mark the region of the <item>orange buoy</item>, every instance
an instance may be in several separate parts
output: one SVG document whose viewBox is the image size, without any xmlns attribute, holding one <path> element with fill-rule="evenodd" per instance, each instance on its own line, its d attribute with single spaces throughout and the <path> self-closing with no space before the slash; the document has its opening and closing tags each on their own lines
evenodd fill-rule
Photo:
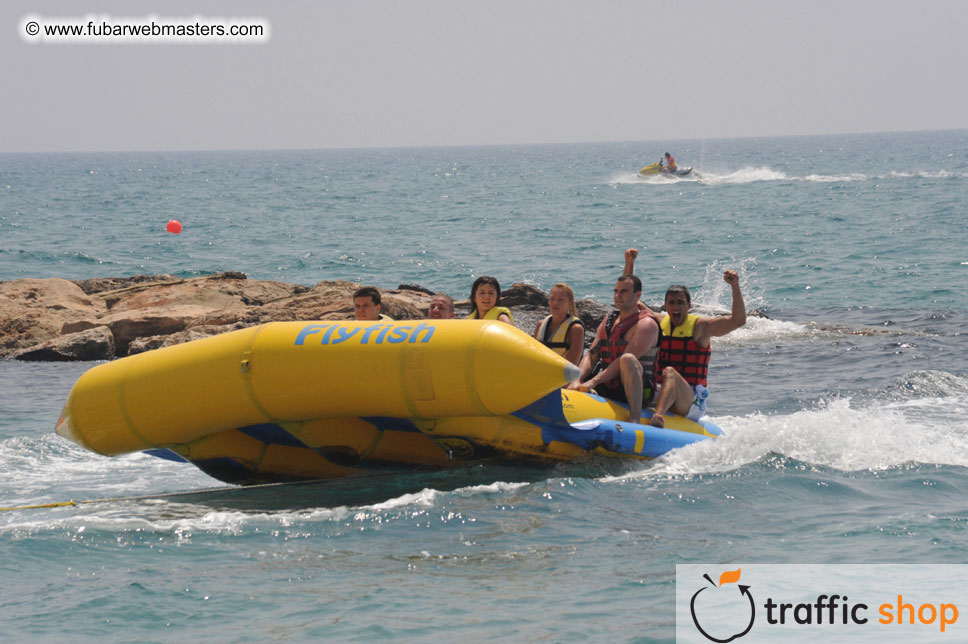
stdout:
<svg viewBox="0 0 968 644">
<path fill-rule="evenodd" d="M 178 234 L 182 231 L 182 227 L 181 223 L 177 220 L 172 219 L 168 222 L 166 226 L 166 231 L 174 234 Z"/>
</svg>

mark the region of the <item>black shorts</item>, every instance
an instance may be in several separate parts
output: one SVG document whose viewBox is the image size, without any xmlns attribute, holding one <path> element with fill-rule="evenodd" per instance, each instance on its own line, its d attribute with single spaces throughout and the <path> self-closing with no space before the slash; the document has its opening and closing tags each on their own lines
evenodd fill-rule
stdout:
<svg viewBox="0 0 968 644">
<path fill-rule="evenodd" d="M 619 382 L 619 387 L 613 388 L 605 384 L 601 384 L 594 388 L 600 396 L 622 403 L 628 404 L 628 402 L 624 387 Z M 642 403 L 643 409 L 649 406 L 653 401 L 654 395 L 654 391 L 650 384 L 643 388 Z"/>
</svg>

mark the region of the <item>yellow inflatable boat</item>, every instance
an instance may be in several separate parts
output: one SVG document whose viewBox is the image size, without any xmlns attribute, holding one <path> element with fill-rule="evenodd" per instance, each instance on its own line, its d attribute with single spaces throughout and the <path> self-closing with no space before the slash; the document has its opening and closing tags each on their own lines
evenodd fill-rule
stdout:
<svg viewBox="0 0 968 644">
<path fill-rule="evenodd" d="M 342 477 L 372 471 L 451 467 L 490 458 L 523 463 L 571 462 L 592 452 L 648 459 L 680 446 L 721 433 L 717 427 L 668 416 L 665 429 L 617 421 L 628 414 L 624 405 L 593 395 L 559 389 L 578 375 L 575 367 L 521 331 L 503 322 L 462 320 L 374 322 L 276 322 L 140 354 L 96 366 L 82 375 L 72 389 L 55 431 L 96 453 L 112 455 L 143 451 L 162 457 L 189 461 L 213 477 L 236 484 Z"/>
</svg>

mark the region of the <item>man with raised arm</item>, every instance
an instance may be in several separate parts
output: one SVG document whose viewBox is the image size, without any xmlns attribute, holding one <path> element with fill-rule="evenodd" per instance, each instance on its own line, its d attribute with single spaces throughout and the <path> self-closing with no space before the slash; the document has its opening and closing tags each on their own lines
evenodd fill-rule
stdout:
<svg viewBox="0 0 968 644">
<path fill-rule="evenodd" d="M 711 355 L 710 338 L 723 336 L 743 326 L 746 321 L 746 310 L 739 284 L 738 273 L 734 270 L 725 270 L 723 279 L 732 289 L 732 306 L 730 314 L 716 317 L 702 317 L 689 313 L 691 298 L 688 288 L 682 285 L 671 285 L 666 292 L 664 306 L 667 315 L 662 318 L 660 346 L 657 358 L 655 379 L 658 391 L 651 425 L 664 426 L 664 414 L 669 411 L 697 421 L 705 413 L 708 393 L 706 389 L 709 359 Z M 637 252 L 634 248 L 625 252 L 625 271 L 632 272 Z"/>
<path fill-rule="evenodd" d="M 697 421 L 706 411 L 708 365 L 711 353 L 710 338 L 723 336 L 743 326 L 746 321 L 746 308 L 739 285 L 739 278 L 736 270 L 725 270 L 723 279 L 732 288 L 732 308 L 730 314 L 716 317 L 702 317 L 688 313 L 691 303 L 691 297 L 687 288 L 681 285 L 671 286 L 666 292 L 664 308 L 667 314 L 662 320 L 662 338 L 657 361 L 656 383 L 660 386 L 651 425 L 664 426 L 664 414 L 670 411 Z"/>
<path fill-rule="evenodd" d="M 649 308 L 640 309 L 641 281 L 633 275 L 623 274 L 616 282 L 613 294 L 614 304 L 617 310 L 610 313 L 599 325 L 593 343 L 580 362 L 581 376 L 568 385 L 567 389 L 585 391 L 594 390 L 600 395 L 629 405 L 628 421 L 638 423 L 644 406 L 650 403 L 654 392 L 653 378 L 659 330 L 657 317 Z"/>
</svg>

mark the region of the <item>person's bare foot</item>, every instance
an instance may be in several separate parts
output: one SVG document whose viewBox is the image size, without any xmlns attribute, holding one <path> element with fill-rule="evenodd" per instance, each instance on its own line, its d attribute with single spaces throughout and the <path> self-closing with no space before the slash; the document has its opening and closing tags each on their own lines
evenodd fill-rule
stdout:
<svg viewBox="0 0 968 644">
<path fill-rule="evenodd" d="M 649 424 L 653 426 L 660 427 L 664 427 L 664 417 L 660 414 L 655 413 L 651 419 Z"/>
</svg>

